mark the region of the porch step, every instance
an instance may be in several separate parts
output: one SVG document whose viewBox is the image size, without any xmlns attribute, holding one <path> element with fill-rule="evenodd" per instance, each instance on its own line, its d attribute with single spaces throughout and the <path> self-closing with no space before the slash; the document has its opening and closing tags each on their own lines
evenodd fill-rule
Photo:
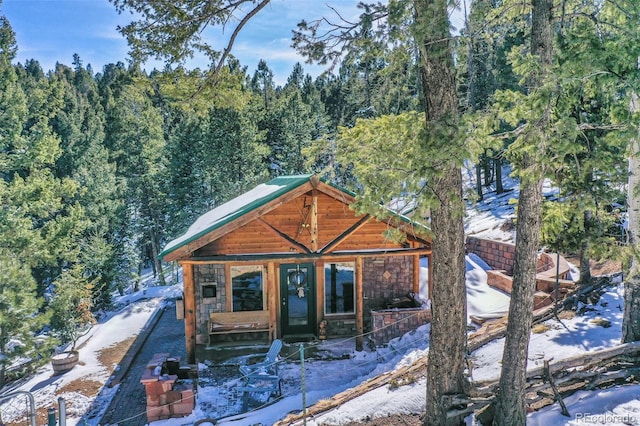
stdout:
<svg viewBox="0 0 640 426">
<path fill-rule="evenodd" d="M 313 334 L 295 334 L 291 335 L 283 336 L 282 339 L 285 343 L 291 344 L 292 343 L 309 342 L 317 340 L 317 337 Z"/>
</svg>

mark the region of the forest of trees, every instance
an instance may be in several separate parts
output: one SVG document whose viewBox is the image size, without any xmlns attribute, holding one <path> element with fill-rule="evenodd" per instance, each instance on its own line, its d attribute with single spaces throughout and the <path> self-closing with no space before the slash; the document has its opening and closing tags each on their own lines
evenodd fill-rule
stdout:
<svg viewBox="0 0 640 426">
<path fill-rule="evenodd" d="M 627 196 L 628 165 L 639 133 L 637 111 L 630 102 L 639 91 L 640 5 L 633 0 L 472 0 L 460 35 L 451 38 L 446 0 L 397 0 L 362 6 L 360 21 L 341 25 L 321 35 L 326 21 L 302 22 L 294 33 L 293 45 L 311 61 L 336 64 L 331 72 L 314 79 L 297 63 L 283 86 L 275 85 L 273 73 L 263 60 L 252 73 L 228 53 L 212 55 L 215 70 L 184 69 L 179 61 L 199 44 L 192 39 L 201 29 L 172 20 L 166 2 L 147 0 L 111 0 L 119 10 L 140 7 L 141 21 L 123 29 L 132 49 L 131 59 L 94 70 L 75 55 L 71 66 L 57 64 L 55 70 L 43 71 L 36 58 L 21 64 L 14 61 L 18 47 L 9 21 L 0 15 L 0 324 L 0 390 L 7 378 L 5 372 L 19 357 L 35 358 L 51 350 L 51 342 L 39 338 L 42 329 L 65 342 L 73 339 L 60 324 L 60 318 L 85 319 L 110 307 L 112 294 L 137 283 L 144 268 L 152 267 L 159 284 L 166 284 L 158 254 L 165 243 L 178 235 L 199 215 L 260 183 L 280 175 L 315 172 L 359 193 L 359 209 L 371 210 L 400 196 L 413 201 L 416 217 L 430 217 L 434 238 L 434 280 L 441 283 L 439 306 L 465 303 L 462 222 L 465 198 L 472 203 L 488 189 L 502 191 L 502 165 L 510 163 L 528 208 L 518 210 L 517 237 L 521 262 L 515 266 L 514 297 L 522 297 L 521 309 L 529 310 L 533 257 L 541 245 L 580 256 L 583 266 L 592 258 L 623 256 L 629 240 L 620 227 Z M 447 358 L 451 365 L 431 363 L 429 375 L 434 378 L 430 424 L 442 423 L 448 407 L 439 404 L 443 392 L 464 393 L 466 330 L 464 308 L 438 312 L 434 301 L 433 346 L 455 343 L 457 356 Z M 225 23 L 223 0 L 218 10 L 183 0 L 177 1 L 196 22 Z M 517 392 L 501 402 L 516 412 L 498 412 L 497 421 L 507 425 L 520 417 Z M 462 193 L 460 169 L 473 166 L 478 184 L 474 194 Z M 168 61 L 165 69 L 146 72 L 142 65 L 151 52 L 161 53 Z M 541 180 L 548 179 L 561 190 L 555 200 L 541 200 Z M 153 33 L 174 31 L 173 48 L 161 44 Z M 232 2 L 235 7 L 249 2 L 256 14 L 269 0 Z M 512 364 L 516 369 L 523 347 L 513 347 Z M 166 19 L 165 26 L 142 25 L 145 21 L 162 22 L 152 11 Z M 530 327 L 525 313 L 513 330 Z M 631 278 L 629 294 L 640 286 Z M 438 329 L 437 322 L 452 328 Z"/>
</svg>

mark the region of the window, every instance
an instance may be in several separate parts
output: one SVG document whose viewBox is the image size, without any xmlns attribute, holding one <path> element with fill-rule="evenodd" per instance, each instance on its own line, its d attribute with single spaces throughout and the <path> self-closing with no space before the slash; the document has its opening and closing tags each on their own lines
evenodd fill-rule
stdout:
<svg viewBox="0 0 640 426">
<path fill-rule="evenodd" d="M 355 285 L 355 264 L 346 262 L 344 263 L 329 263 L 325 264 L 325 313 L 329 314 L 355 313 Z"/>
<path fill-rule="evenodd" d="M 260 265 L 254 265 L 250 266 L 232 266 L 231 269 L 233 311 L 256 311 L 263 310 L 263 267 Z"/>
<path fill-rule="evenodd" d="M 212 285 L 208 284 L 202 286 L 202 292 L 203 298 L 213 298 L 217 297 L 217 290 L 216 285 Z"/>
</svg>

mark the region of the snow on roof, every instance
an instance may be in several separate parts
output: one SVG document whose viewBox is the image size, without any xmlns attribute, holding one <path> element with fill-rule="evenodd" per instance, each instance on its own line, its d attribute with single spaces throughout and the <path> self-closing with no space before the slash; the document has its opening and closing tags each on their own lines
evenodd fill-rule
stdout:
<svg viewBox="0 0 640 426">
<path fill-rule="evenodd" d="M 160 254 L 161 258 L 181 247 L 189 243 L 247 213 L 275 199 L 281 195 L 309 181 L 311 174 L 302 175 L 282 176 L 257 186 L 251 190 L 213 209 L 199 217 L 188 229 L 184 234 L 168 243 Z"/>
<path fill-rule="evenodd" d="M 281 176 L 259 185 L 247 192 L 209 211 L 198 218 L 183 235 L 169 242 L 158 257 L 162 258 L 181 247 L 190 243 L 230 222 L 258 208 L 292 190 L 310 181 L 313 174 L 301 174 L 299 175 Z M 393 216 L 415 227 L 429 231 L 428 227 L 390 209 L 387 209 Z M 324 183 L 352 196 L 356 195 L 350 191 L 328 182 Z"/>
</svg>

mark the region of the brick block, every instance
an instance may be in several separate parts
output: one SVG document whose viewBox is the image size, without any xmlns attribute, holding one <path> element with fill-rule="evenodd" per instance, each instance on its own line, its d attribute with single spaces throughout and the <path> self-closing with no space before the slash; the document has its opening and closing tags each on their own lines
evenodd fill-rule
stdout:
<svg viewBox="0 0 640 426">
<path fill-rule="evenodd" d="M 156 380 L 157 381 L 145 383 L 145 387 L 146 395 L 155 399 L 157 399 L 164 391 L 161 384 Z"/>
<path fill-rule="evenodd" d="M 172 390 L 174 382 L 177 380 L 177 375 L 169 375 L 168 377 L 159 381 L 158 383 L 160 383 L 162 390 L 163 393 Z"/>
<path fill-rule="evenodd" d="M 550 305 L 552 302 L 552 300 L 549 294 L 542 292 L 536 292 L 534 295 L 534 309 L 539 309 L 546 306 Z"/>
<path fill-rule="evenodd" d="M 171 416 L 171 412 L 169 406 L 165 405 L 161 405 L 156 407 L 147 407 L 147 418 L 166 419 Z"/>
<path fill-rule="evenodd" d="M 193 402 L 187 401 L 181 401 L 181 402 L 173 404 L 170 407 L 171 412 L 172 416 L 183 416 L 191 414 L 192 410 L 193 410 L 194 406 Z"/>
<path fill-rule="evenodd" d="M 147 401 L 146 403 L 147 407 L 153 407 L 161 405 L 159 396 L 155 395 L 153 396 L 147 396 Z"/>
<path fill-rule="evenodd" d="M 180 391 L 173 391 L 173 390 L 165 393 L 166 404 L 172 404 L 178 402 L 182 399 L 182 396 Z"/>
<path fill-rule="evenodd" d="M 187 389 L 181 391 L 181 399 L 186 400 L 190 400 L 195 401 L 195 394 L 193 390 L 194 389 Z"/>
<path fill-rule="evenodd" d="M 554 289 L 555 285 L 556 284 L 552 282 L 547 280 L 537 280 L 536 283 L 536 290 L 549 293 L 550 292 Z"/>
</svg>

